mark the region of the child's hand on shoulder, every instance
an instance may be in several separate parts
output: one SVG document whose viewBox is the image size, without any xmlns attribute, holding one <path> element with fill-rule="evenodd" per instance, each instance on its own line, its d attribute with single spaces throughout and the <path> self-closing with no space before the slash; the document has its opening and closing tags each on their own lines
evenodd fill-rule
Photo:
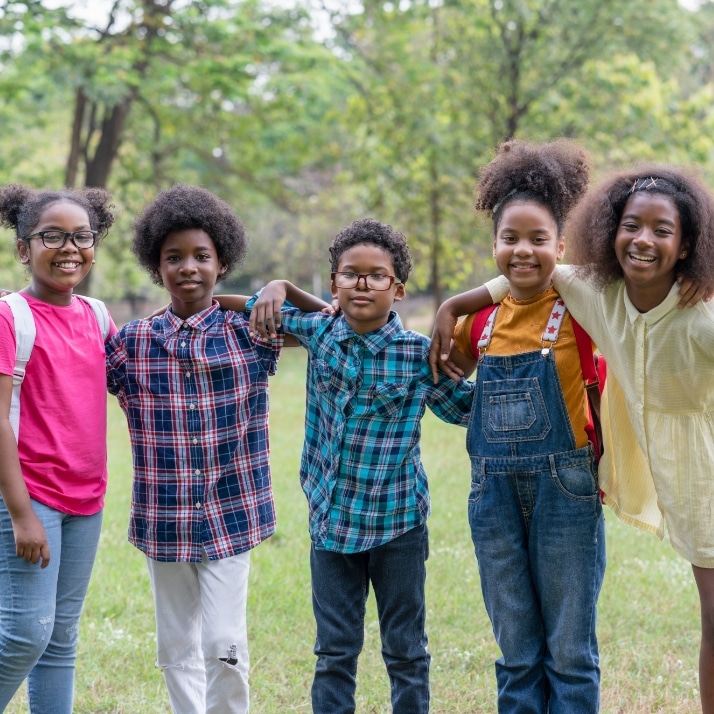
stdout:
<svg viewBox="0 0 714 714">
<path fill-rule="evenodd" d="M 708 302 L 714 297 L 714 284 L 705 285 L 694 282 L 690 279 L 678 275 L 677 280 L 679 287 L 679 297 L 678 308 L 691 307 L 701 301 Z"/>
<path fill-rule="evenodd" d="M 335 297 L 331 302 L 331 303 L 322 309 L 321 312 L 335 317 L 340 314 L 340 308 L 338 300 Z"/>
</svg>

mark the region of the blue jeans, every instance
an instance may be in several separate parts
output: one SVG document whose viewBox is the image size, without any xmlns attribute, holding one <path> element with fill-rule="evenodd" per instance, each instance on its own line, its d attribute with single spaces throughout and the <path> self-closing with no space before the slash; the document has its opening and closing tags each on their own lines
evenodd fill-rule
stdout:
<svg viewBox="0 0 714 714">
<path fill-rule="evenodd" d="M 496 663 L 499 714 L 595 714 L 599 709 L 600 668 L 596 633 L 597 602 L 605 570 L 604 524 L 593 451 L 590 446 L 577 447 L 552 349 L 502 356 L 482 355 L 477 373 L 476 392 L 466 439 L 472 467 L 468 514 L 480 574 L 483 597 L 502 656 Z M 577 359 L 576 345 L 570 348 L 572 359 Z"/>
<path fill-rule="evenodd" d="M 468 514 L 481 579 L 482 593 L 502 656 L 496 663 L 499 714 L 593 714 L 598 711 L 600 670 L 596 632 L 597 601 L 605 571 L 604 518 L 588 455 L 577 457 L 578 451 L 560 455 L 552 455 L 515 474 L 510 465 L 499 472 L 498 460 L 483 460 L 484 469 L 480 472 L 475 458 Z"/>
<path fill-rule="evenodd" d="M 428 556 L 428 533 L 426 525 L 422 525 L 383 545 L 361 553 L 343 554 L 311 548 L 311 569 L 314 613 L 316 621 L 317 633 L 314 651 L 318 658 L 312 688 L 312 704 L 314 714 L 346 714 L 355 712 L 355 697 L 357 661 L 363 646 L 365 610 L 370 580 L 374 591 L 378 613 L 382 646 L 382 654 L 390 680 L 392 710 L 394 714 L 426 714 L 429 709 L 429 670 L 430 656 L 426 650 L 427 638 L 425 631 L 425 562 Z"/>
<path fill-rule="evenodd" d="M 32 505 L 46 532 L 50 551 L 50 562 L 46 568 L 31 564 L 16 555 L 12 523 L 4 503 L 0 498 L 0 711 L 4 710 L 26 677 L 30 710 L 35 714 L 71 714 L 73 706 L 74 674 L 79 621 L 96 553 L 102 521 L 102 512 L 89 516 L 71 516 L 34 501 Z"/>
</svg>

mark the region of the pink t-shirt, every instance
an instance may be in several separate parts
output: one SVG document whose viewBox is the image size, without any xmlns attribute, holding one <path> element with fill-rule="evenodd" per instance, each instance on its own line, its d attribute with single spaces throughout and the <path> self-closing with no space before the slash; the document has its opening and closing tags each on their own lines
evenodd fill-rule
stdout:
<svg viewBox="0 0 714 714">
<path fill-rule="evenodd" d="M 92 515 L 103 508 L 107 479 L 105 350 L 101 331 L 92 309 L 86 302 L 73 296 L 70 306 L 54 306 L 24 294 L 31 308 L 36 326 L 36 338 L 21 389 L 18 451 L 22 472 L 30 495 L 33 499 L 62 512 L 75 515 Z M 15 363 L 16 347 L 13 318 L 9 306 L 0 300 L 0 374 L 12 375 Z M 112 321 L 110 335 L 117 331 Z"/>
</svg>

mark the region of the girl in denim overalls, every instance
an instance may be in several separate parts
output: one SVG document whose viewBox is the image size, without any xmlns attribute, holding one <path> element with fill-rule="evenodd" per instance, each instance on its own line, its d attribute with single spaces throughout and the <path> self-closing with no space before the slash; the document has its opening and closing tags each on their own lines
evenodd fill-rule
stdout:
<svg viewBox="0 0 714 714">
<path fill-rule="evenodd" d="M 458 325 L 451 359 L 467 373 L 477 364 L 476 391 L 466 442 L 473 470 L 468 512 L 484 599 L 502 655 L 497 661 L 498 711 L 522 714 L 586 714 L 599 711 L 599 660 L 596 633 L 596 608 L 605 568 L 604 522 L 597 481 L 595 453 L 584 428 L 588 420 L 587 401 L 572 320 L 551 284 L 551 275 L 564 250 L 562 226 L 567 213 L 588 186 L 588 157 L 573 143 L 561 141 L 539 146 L 513 140 L 502 146 L 494 161 L 482 170 L 477 207 L 494 217 L 494 255 L 498 267 L 509 280 L 510 293 L 483 328 L 472 334 L 474 315 Z"/>
</svg>

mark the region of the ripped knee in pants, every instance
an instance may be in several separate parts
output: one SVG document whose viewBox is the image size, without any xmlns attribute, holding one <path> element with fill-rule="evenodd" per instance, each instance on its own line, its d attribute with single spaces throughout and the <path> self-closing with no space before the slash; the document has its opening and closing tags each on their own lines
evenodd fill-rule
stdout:
<svg viewBox="0 0 714 714">
<path fill-rule="evenodd" d="M 237 646 L 234 642 L 228 649 L 228 657 L 218 657 L 219 661 L 223 662 L 231 666 L 235 666 L 238 664 L 237 653 Z"/>
</svg>

